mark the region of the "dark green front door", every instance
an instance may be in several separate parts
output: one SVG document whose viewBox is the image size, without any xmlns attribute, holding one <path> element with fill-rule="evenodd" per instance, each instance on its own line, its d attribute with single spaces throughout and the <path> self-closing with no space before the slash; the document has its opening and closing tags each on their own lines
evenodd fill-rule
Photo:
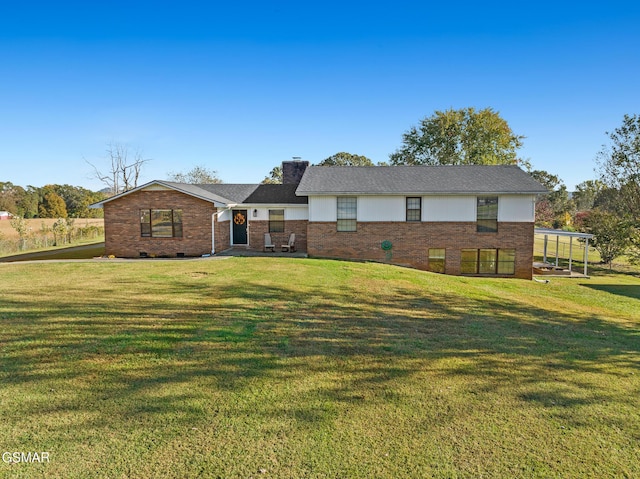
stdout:
<svg viewBox="0 0 640 479">
<path fill-rule="evenodd" d="M 233 232 L 233 244 L 238 245 L 247 245 L 247 210 L 232 210 Z"/>
</svg>

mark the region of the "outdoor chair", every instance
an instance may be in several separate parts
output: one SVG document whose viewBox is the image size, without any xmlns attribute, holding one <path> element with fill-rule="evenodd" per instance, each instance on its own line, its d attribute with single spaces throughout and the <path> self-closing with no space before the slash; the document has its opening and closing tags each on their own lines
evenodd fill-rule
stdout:
<svg viewBox="0 0 640 479">
<path fill-rule="evenodd" d="M 282 252 L 292 252 L 296 251 L 295 244 L 295 233 L 291 233 L 289 237 L 288 244 L 282 245 L 281 248 L 282 248 Z"/>
<path fill-rule="evenodd" d="M 275 246 L 272 241 L 271 236 L 269 233 L 265 233 L 264 236 L 264 250 L 265 252 L 269 250 L 270 250 L 275 253 Z"/>
</svg>

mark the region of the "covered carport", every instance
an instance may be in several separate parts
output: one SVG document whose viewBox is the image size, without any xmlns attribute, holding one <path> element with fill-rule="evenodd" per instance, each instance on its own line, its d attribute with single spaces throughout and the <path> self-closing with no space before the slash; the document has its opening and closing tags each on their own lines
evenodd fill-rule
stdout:
<svg viewBox="0 0 640 479">
<path fill-rule="evenodd" d="M 568 274 L 572 276 L 574 238 L 576 238 L 584 240 L 584 267 L 583 276 L 588 277 L 588 263 L 589 241 L 595 235 L 579 232 L 573 232 L 561 230 L 540 228 L 536 228 L 534 234 L 544 236 L 543 259 L 542 263 L 534 263 L 534 272 L 537 266 L 542 270 L 551 267 L 551 273 L 539 273 L 542 274 L 552 274 L 561 270 L 559 263 L 559 249 L 561 237 L 569 239 L 568 270 Z M 549 242 L 549 238 L 555 237 L 555 264 L 548 262 Z"/>
</svg>

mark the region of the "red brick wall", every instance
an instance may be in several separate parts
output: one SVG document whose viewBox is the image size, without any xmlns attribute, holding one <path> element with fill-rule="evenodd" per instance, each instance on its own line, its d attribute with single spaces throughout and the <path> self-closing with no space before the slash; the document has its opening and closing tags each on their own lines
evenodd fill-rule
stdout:
<svg viewBox="0 0 640 479">
<path fill-rule="evenodd" d="M 532 273 L 534 229 L 533 223 L 499 223 L 498 233 L 476 233 L 476 222 L 425 222 L 419 223 L 397 222 L 359 222 L 357 226 L 358 232 L 336 232 L 336 222 L 308 222 L 308 243 L 307 250 L 310 256 L 370 260 L 408 265 L 422 269 L 428 269 L 428 248 L 446 248 L 446 274 L 460 275 L 460 250 L 468 248 L 516 248 L 516 266 L 515 277 L 531 279 Z M 383 240 L 390 240 L 393 246 L 390 255 L 380 247 Z"/>
<path fill-rule="evenodd" d="M 280 246 L 288 243 L 290 233 L 296 233 L 295 242 L 296 250 L 300 252 L 307 252 L 307 220 L 285 220 L 285 231 L 281 233 L 270 233 L 273 244 L 276 245 L 276 251 L 279 250 Z M 250 249 L 255 250 L 263 250 L 264 242 L 264 234 L 268 232 L 268 221 L 262 221 L 250 220 L 249 225 L 249 241 Z"/>
<path fill-rule="evenodd" d="M 225 250 L 230 248 L 230 235 L 231 237 L 230 228 L 231 228 L 229 220 L 223 221 L 218 221 L 218 217 L 216 214 L 215 221 L 215 252 L 218 253 Z M 218 209 L 219 212 L 223 209 Z"/>
<path fill-rule="evenodd" d="M 104 204 L 105 234 L 105 248 L 106 254 L 121 257 L 139 257 L 141 252 L 156 256 L 175 256 L 179 253 L 189 256 L 200 256 L 211 252 L 211 235 L 212 215 L 214 208 L 211 203 L 174 191 L 138 191 Z M 183 213 L 183 238 L 161 238 L 141 237 L 139 209 L 181 209 Z"/>
</svg>

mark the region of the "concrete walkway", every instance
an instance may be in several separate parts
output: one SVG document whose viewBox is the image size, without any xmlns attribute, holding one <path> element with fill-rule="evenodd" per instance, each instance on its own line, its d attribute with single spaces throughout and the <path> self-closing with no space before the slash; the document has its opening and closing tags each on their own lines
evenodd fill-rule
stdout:
<svg viewBox="0 0 640 479">
<path fill-rule="evenodd" d="M 215 256 L 228 256 L 251 257 L 279 257 L 302 258 L 306 258 L 308 257 L 307 253 L 303 252 L 295 252 L 294 253 L 277 251 L 277 247 L 275 252 L 266 252 L 251 250 L 241 247 L 234 247 L 215 254 Z"/>
</svg>

